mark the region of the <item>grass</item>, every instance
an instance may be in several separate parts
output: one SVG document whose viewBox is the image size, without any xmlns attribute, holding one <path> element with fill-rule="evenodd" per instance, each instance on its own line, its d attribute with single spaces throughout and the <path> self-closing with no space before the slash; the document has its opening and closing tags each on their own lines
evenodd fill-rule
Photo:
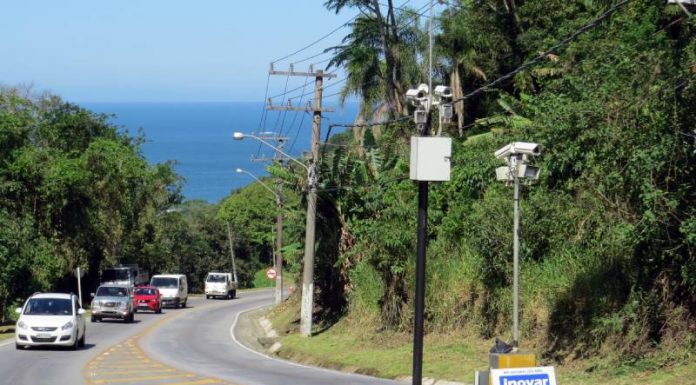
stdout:
<svg viewBox="0 0 696 385">
<path fill-rule="evenodd" d="M 272 280 L 266 277 L 266 273 L 267 269 L 265 268 L 255 272 L 254 276 L 253 285 L 254 288 L 269 288 L 275 286 L 275 280 Z M 294 282 L 294 277 L 289 273 L 285 273 L 283 277 L 283 285 L 287 286 Z"/>
<path fill-rule="evenodd" d="M 0 341 L 6 340 L 12 338 L 14 338 L 15 326 L 13 322 L 12 324 L 2 325 L 0 325 Z"/>
<path fill-rule="evenodd" d="M 377 332 L 357 321 L 343 320 L 330 328 L 310 338 L 301 338 L 297 332 L 297 300 L 287 302 L 283 307 L 272 312 L 269 317 L 281 335 L 283 347 L 279 354 L 285 358 L 308 364 L 367 374 L 387 378 L 398 378 L 412 375 L 412 335 L 404 333 Z M 696 361 L 687 358 L 668 366 L 652 366 L 649 359 L 642 363 L 615 367 L 609 360 L 575 361 L 568 365 L 556 367 L 558 384 L 567 385 L 582 385 L 598 383 L 609 385 L 666 385 L 671 384 L 696 385 Z M 494 341 L 478 339 L 461 333 L 430 334 L 425 337 L 424 345 L 423 372 L 424 377 L 461 382 L 472 384 L 475 370 L 485 369 L 488 365 L 488 352 Z"/>
</svg>

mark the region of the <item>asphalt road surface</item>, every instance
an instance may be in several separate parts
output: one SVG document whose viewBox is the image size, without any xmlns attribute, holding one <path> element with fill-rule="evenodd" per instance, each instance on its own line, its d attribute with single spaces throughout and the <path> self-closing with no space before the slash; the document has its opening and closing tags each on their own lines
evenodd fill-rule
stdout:
<svg viewBox="0 0 696 385">
<path fill-rule="evenodd" d="M 233 334 L 240 313 L 272 304 L 274 293 L 270 290 L 237 293 L 239 298 L 230 301 L 189 298 L 189 307 L 185 309 L 165 309 L 163 314 L 136 313 L 136 322 L 130 325 L 117 322 L 88 323 L 86 346 L 81 350 L 49 349 L 14 350 L 14 342 L 0 347 L 0 384 L 17 385 L 60 385 L 65 384 L 112 385 L 193 385 L 216 384 L 265 385 L 309 385 L 318 384 L 393 385 L 397 382 L 309 367 L 264 356 L 238 343 Z"/>
</svg>

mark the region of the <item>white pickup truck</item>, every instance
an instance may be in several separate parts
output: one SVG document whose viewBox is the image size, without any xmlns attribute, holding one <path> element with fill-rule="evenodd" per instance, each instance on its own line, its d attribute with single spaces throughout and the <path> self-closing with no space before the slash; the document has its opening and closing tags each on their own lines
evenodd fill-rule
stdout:
<svg viewBox="0 0 696 385">
<path fill-rule="evenodd" d="M 231 273 L 211 272 L 207 276 L 205 282 L 205 293 L 207 299 L 214 298 L 220 298 L 231 299 L 235 298 L 238 284 L 233 278 Z"/>
</svg>

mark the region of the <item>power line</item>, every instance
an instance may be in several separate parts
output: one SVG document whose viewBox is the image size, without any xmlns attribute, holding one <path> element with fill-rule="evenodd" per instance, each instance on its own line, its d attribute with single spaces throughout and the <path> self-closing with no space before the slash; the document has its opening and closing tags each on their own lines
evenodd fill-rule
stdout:
<svg viewBox="0 0 696 385">
<path fill-rule="evenodd" d="M 273 64 L 291 57 L 305 50 L 310 48 L 347 26 L 354 20 L 358 17 L 358 14 L 347 21 L 318 39 L 303 47 L 289 54 L 282 57 L 271 62 Z"/>
<path fill-rule="evenodd" d="M 303 91 L 310 82 L 311 81 L 309 77 L 306 77 L 303 86 Z M 298 115 L 296 112 L 293 116 L 293 119 L 290 125 L 291 129 L 293 127 Z M 297 138 L 298 133 L 299 135 L 300 128 L 298 125 L 296 136 L 295 134 L 295 138 Z M 300 104 L 301 106 L 302 102 L 302 97 L 300 97 L 299 105 Z M 293 144 L 294 146 L 294 141 Z"/>
<path fill-rule="evenodd" d="M 428 3 L 414 11 L 409 10 L 403 7 L 412 0 L 407 0 L 399 6 L 393 7 L 396 9 L 411 13 L 418 16 L 423 16 L 427 11 L 421 12 L 431 4 Z M 323 51 L 321 52 L 291 63 L 294 64 L 300 63 L 325 54 L 330 52 Z M 270 98 L 273 99 L 282 96 L 287 93 L 293 92 L 303 87 L 300 86 L 273 96 Z M 338 83 L 347 80 L 348 76 L 333 83 L 323 87 L 323 89 L 329 88 L 336 85 Z M 410 20 L 398 28 L 403 29 L 412 25 L 415 20 L 415 18 Z M 339 27 L 339 29 L 349 24 L 361 15 L 357 15 Z M 315 65 L 330 61 L 333 58 L 329 58 L 316 62 L 311 65 Z M 292 96 L 291 99 L 311 94 L 313 91 L 306 94 Z M 293 55 L 292 54 L 272 62 L 275 63 Z M 336 29 L 324 36 L 326 37 L 338 30 Z M 302 52 L 299 49 L 296 53 Z M 309 45 L 305 48 L 308 48 L 312 45 Z M 321 38 L 317 42 L 322 40 Z"/>
<path fill-rule="evenodd" d="M 546 59 L 548 55 L 555 52 L 562 47 L 573 41 L 586 32 L 591 30 L 598 26 L 603 21 L 614 13 L 620 8 L 627 4 L 631 0 L 622 0 L 589 23 L 586 24 L 577 30 L 572 34 L 560 42 L 510 72 L 483 86 L 457 99 L 453 100 L 453 103 L 463 101 L 479 94 L 490 88 L 510 79 L 520 72 L 535 65 L 541 61 Z"/>
</svg>

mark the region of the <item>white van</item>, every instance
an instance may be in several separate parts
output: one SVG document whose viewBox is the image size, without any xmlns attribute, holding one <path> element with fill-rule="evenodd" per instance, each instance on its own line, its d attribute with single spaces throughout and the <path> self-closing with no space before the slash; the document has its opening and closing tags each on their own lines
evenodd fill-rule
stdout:
<svg viewBox="0 0 696 385">
<path fill-rule="evenodd" d="M 150 285 L 158 288 L 162 296 L 162 307 L 169 306 L 174 306 L 175 308 L 186 307 L 188 296 L 188 289 L 186 276 L 181 274 L 158 274 L 160 275 L 155 275 L 151 278 Z"/>
<path fill-rule="evenodd" d="M 206 298 L 209 299 L 215 297 L 222 297 L 226 299 L 233 299 L 236 295 L 237 286 L 238 286 L 236 281 L 234 281 L 231 273 L 209 272 L 205 281 L 205 290 Z"/>
</svg>

